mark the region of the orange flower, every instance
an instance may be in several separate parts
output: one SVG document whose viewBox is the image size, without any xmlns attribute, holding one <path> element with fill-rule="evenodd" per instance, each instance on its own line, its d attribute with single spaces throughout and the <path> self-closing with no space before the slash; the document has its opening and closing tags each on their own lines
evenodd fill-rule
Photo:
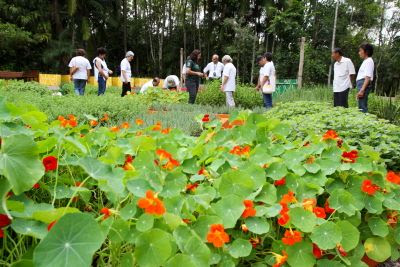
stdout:
<svg viewBox="0 0 400 267">
<path fill-rule="evenodd" d="M 76 187 L 80 187 L 83 186 L 83 183 L 79 181 L 76 181 L 75 184 Z"/>
<path fill-rule="evenodd" d="M 64 127 L 70 126 L 72 127 L 76 127 L 77 125 L 76 117 L 74 115 L 70 114 L 69 116 L 68 114 L 69 119 L 66 119 L 62 116 L 58 116 L 58 120 L 61 122 L 61 126 Z"/>
<path fill-rule="evenodd" d="M 190 219 L 185 218 L 181 220 L 186 224 L 190 224 L 191 223 Z"/>
<path fill-rule="evenodd" d="M 123 169 L 127 171 L 132 170 L 134 170 L 134 168 L 132 164 L 131 163 L 133 162 L 134 158 L 130 155 L 129 154 L 125 156 L 125 161 L 123 167 Z"/>
<path fill-rule="evenodd" d="M 101 121 L 108 121 L 109 119 L 109 118 L 108 114 L 104 114 L 103 117 L 102 119 L 101 117 Z"/>
<path fill-rule="evenodd" d="M 90 124 L 91 127 L 94 127 L 98 125 L 98 121 L 96 120 L 91 120 L 89 124 Z"/>
<path fill-rule="evenodd" d="M 388 225 L 392 226 L 393 227 L 397 225 L 398 219 L 398 212 L 396 211 L 392 211 L 387 214 L 387 216 L 388 222 L 387 220 Z"/>
<path fill-rule="evenodd" d="M 163 134 L 169 134 L 171 130 L 171 128 L 165 128 L 160 132 Z"/>
<path fill-rule="evenodd" d="M 233 154 L 234 155 L 243 156 L 243 155 L 247 157 L 249 157 L 249 153 L 251 148 L 249 148 L 251 147 L 247 145 L 242 148 L 241 146 L 235 146 L 231 149 L 229 153 Z"/>
<path fill-rule="evenodd" d="M 102 214 L 104 214 L 103 219 L 104 220 L 111 216 L 112 213 L 111 210 L 105 207 L 101 209 L 100 212 Z"/>
<path fill-rule="evenodd" d="M 282 197 L 280 202 L 281 204 L 284 203 L 284 204 L 293 203 L 297 202 L 297 199 L 295 197 L 293 192 L 289 190 L 287 194 L 283 195 L 283 197 Z"/>
<path fill-rule="evenodd" d="M 284 236 L 282 239 L 282 242 L 287 245 L 291 246 L 294 245 L 294 244 L 302 241 L 302 237 L 301 232 L 294 230 L 296 231 L 292 231 L 291 229 L 285 231 Z"/>
<path fill-rule="evenodd" d="M 162 127 L 161 122 L 157 122 L 153 127 L 152 130 L 155 131 L 161 131 L 162 129 Z"/>
<path fill-rule="evenodd" d="M 114 126 L 110 128 L 111 131 L 116 133 L 117 132 L 120 130 L 118 126 Z"/>
<path fill-rule="evenodd" d="M 249 241 L 254 249 L 255 248 L 256 248 L 259 243 L 260 245 L 260 241 L 261 242 L 259 237 L 253 237 L 249 239 Z"/>
<path fill-rule="evenodd" d="M 323 252 L 317 245 L 313 243 L 313 254 L 316 259 L 320 259 L 322 256 Z"/>
<path fill-rule="evenodd" d="M 326 218 L 326 214 L 324 208 L 320 207 L 316 207 L 313 209 L 313 213 L 319 218 L 325 219 Z"/>
<path fill-rule="evenodd" d="M 277 186 L 282 186 L 286 184 L 286 178 L 285 177 L 281 178 L 281 179 L 274 182 L 274 185 Z"/>
<path fill-rule="evenodd" d="M 335 212 L 335 209 L 330 208 L 328 198 L 325 202 L 324 207 L 325 212 L 327 213 L 331 213 Z"/>
<path fill-rule="evenodd" d="M 199 183 L 195 182 L 197 183 L 190 184 L 192 183 L 187 184 L 186 187 L 186 191 L 196 192 L 195 191 L 196 189 L 199 185 Z"/>
<path fill-rule="evenodd" d="M 253 201 L 249 200 L 244 200 L 243 205 L 244 203 L 245 209 L 240 217 L 244 218 L 253 217 L 256 215 L 256 210 L 254 209 L 254 205 Z"/>
<path fill-rule="evenodd" d="M 344 162 L 351 163 L 355 163 L 357 158 L 358 158 L 358 152 L 357 150 L 353 150 L 349 152 L 343 152 L 342 155 L 342 161 Z"/>
<path fill-rule="evenodd" d="M 329 130 L 323 135 L 322 140 L 335 140 L 339 137 L 337 133 L 333 130 Z"/>
<path fill-rule="evenodd" d="M 137 205 L 141 208 L 145 210 L 145 213 L 156 215 L 163 215 L 166 211 L 163 202 L 154 195 L 154 192 L 150 190 L 149 189 L 146 193 L 146 197 L 144 198 L 140 198 L 138 201 Z"/>
<path fill-rule="evenodd" d="M 121 128 L 126 129 L 130 128 L 130 124 L 127 122 L 125 122 L 121 124 Z"/>
<path fill-rule="evenodd" d="M 71 127 L 76 127 L 78 124 L 76 120 L 69 120 L 68 123 Z"/>
<path fill-rule="evenodd" d="M 288 254 L 284 251 L 282 251 L 282 255 L 275 253 L 273 253 L 273 254 L 275 258 L 275 265 L 274 263 L 273 267 L 280 267 L 284 264 L 286 263 L 288 256 Z"/>
<path fill-rule="evenodd" d="M 314 208 L 316 205 L 316 199 L 314 198 L 307 198 L 303 200 L 302 204 L 304 209 L 312 212 Z"/>
<path fill-rule="evenodd" d="M 171 159 L 172 157 L 172 155 L 165 150 L 161 149 L 157 149 L 156 152 L 157 155 L 159 156 L 161 161 L 165 159 Z"/>
<path fill-rule="evenodd" d="M 306 160 L 306 164 L 313 164 L 315 161 L 315 157 L 313 156 L 311 156 Z"/>
<path fill-rule="evenodd" d="M 278 224 L 282 226 L 286 225 L 289 221 L 290 220 L 290 216 L 286 213 L 282 213 L 278 219 Z"/>
<path fill-rule="evenodd" d="M 209 175 L 209 174 L 207 170 L 206 171 L 205 167 L 203 167 L 198 171 L 198 175 L 210 176 Z"/>
<path fill-rule="evenodd" d="M 361 186 L 361 190 L 369 195 L 374 195 L 376 191 L 380 189 L 381 188 L 377 185 L 372 183 L 372 181 L 368 179 L 367 179 L 365 180 L 364 180 Z"/>
<path fill-rule="evenodd" d="M 135 121 L 136 125 L 140 126 L 144 124 L 144 121 L 141 119 L 136 119 Z"/>
<path fill-rule="evenodd" d="M 386 180 L 392 183 L 400 185 L 400 175 L 398 175 L 392 171 L 389 171 L 386 176 Z"/>
<path fill-rule="evenodd" d="M 241 230 L 245 233 L 249 232 L 248 231 L 248 227 L 244 224 L 241 225 Z"/>
<path fill-rule="evenodd" d="M 229 242 L 230 241 L 230 237 L 229 236 L 224 230 L 224 228 L 222 224 L 212 224 L 210 227 L 210 229 L 207 235 L 207 241 L 208 243 L 212 243 L 214 246 L 215 247 L 219 248 L 223 246 L 224 244 Z"/>
<path fill-rule="evenodd" d="M 179 161 L 176 160 L 172 158 L 170 158 L 168 162 L 165 164 L 163 166 L 164 169 L 171 170 L 175 167 L 181 166 L 180 165 Z"/>
</svg>

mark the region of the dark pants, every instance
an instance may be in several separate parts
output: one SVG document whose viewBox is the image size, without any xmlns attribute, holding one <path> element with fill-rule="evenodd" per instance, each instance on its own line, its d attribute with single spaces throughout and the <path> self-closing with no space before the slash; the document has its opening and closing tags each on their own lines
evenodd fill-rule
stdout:
<svg viewBox="0 0 400 267">
<path fill-rule="evenodd" d="M 186 81 L 186 86 L 189 93 L 189 104 L 194 104 L 196 99 L 197 94 L 199 86 L 199 81 L 188 79 Z"/>
<path fill-rule="evenodd" d="M 263 94 L 263 98 L 264 106 L 266 109 L 269 109 L 273 107 L 272 102 L 272 94 Z"/>
<path fill-rule="evenodd" d="M 80 96 L 84 95 L 85 89 L 86 84 L 87 80 L 79 79 L 74 79 L 73 82 L 74 82 L 74 86 L 75 94 L 78 95 L 82 95 Z"/>
<path fill-rule="evenodd" d="M 363 112 L 363 113 L 367 113 L 368 111 L 368 96 L 372 88 L 371 87 L 371 83 L 370 83 L 365 90 L 363 98 L 359 98 L 358 100 L 358 104 L 359 110 Z M 361 89 L 364 83 L 365 79 L 361 79 L 363 80 L 358 80 L 356 83 L 358 91 L 358 93 Z"/>
<path fill-rule="evenodd" d="M 98 77 L 98 96 L 103 95 L 105 93 L 106 89 L 106 81 L 100 74 Z"/>
<path fill-rule="evenodd" d="M 346 89 L 345 91 L 339 92 L 334 92 L 334 107 L 341 107 L 348 108 L 348 97 L 350 89 Z"/>
<path fill-rule="evenodd" d="M 122 88 L 122 93 L 121 95 L 122 97 L 126 95 L 128 91 L 131 92 L 131 87 L 130 82 L 126 83 L 123 83 Z"/>
</svg>

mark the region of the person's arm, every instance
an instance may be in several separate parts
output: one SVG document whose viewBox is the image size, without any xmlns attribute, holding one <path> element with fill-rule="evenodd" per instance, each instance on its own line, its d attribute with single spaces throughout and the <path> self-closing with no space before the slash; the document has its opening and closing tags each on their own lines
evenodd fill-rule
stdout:
<svg viewBox="0 0 400 267">
<path fill-rule="evenodd" d="M 71 76 L 76 73 L 76 71 L 80 68 L 78 68 L 74 66 L 72 67 L 70 67 L 70 76 Z"/>
<path fill-rule="evenodd" d="M 208 71 L 209 73 L 209 68 L 210 64 L 209 64 L 204 68 L 203 72 L 205 77 L 206 75 L 207 77 Z"/>
<path fill-rule="evenodd" d="M 362 87 L 358 93 L 357 96 L 358 99 L 363 98 L 365 93 L 366 88 L 368 87 L 371 81 L 371 77 L 367 76 L 366 76 L 363 84 Z"/>
<path fill-rule="evenodd" d="M 186 67 L 186 75 L 190 75 L 195 76 L 203 77 L 204 74 L 202 72 L 198 72 L 192 71 L 192 69 L 190 68 L 192 68 L 191 64 L 187 64 Z"/>
<path fill-rule="evenodd" d="M 107 78 L 106 75 L 103 70 L 101 63 L 100 64 L 99 60 L 96 60 L 96 68 L 97 68 L 99 72 L 102 77 Z M 94 78 L 97 79 L 97 77 Z"/>
<path fill-rule="evenodd" d="M 87 69 L 87 78 L 88 76 L 87 80 L 89 80 L 90 74 L 91 76 L 90 69 Z"/>
<path fill-rule="evenodd" d="M 351 87 L 353 88 L 354 83 L 355 85 L 356 74 L 354 65 L 350 59 L 348 62 L 349 75 L 350 77 Z"/>
</svg>

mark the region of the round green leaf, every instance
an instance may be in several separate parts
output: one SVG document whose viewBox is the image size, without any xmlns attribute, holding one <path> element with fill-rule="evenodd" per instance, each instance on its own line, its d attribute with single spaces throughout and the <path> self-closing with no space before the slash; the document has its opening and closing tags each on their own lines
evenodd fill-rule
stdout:
<svg viewBox="0 0 400 267">
<path fill-rule="evenodd" d="M 287 260 L 290 266 L 295 267 L 310 267 L 314 266 L 315 262 L 315 259 L 312 253 L 312 244 L 309 242 L 301 242 L 288 247 L 287 250 L 288 258 Z"/>
<path fill-rule="evenodd" d="M 270 228 L 270 226 L 268 222 L 265 218 L 257 217 L 250 217 L 245 220 L 245 223 L 249 230 L 250 231 L 256 234 L 264 234 L 268 232 Z"/>
<path fill-rule="evenodd" d="M 254 184 L 253 180 L 247 173 L 240 171 L 230 171 L 223 174 L 219 186 L 219 191 L 222 196 L 236 195 L 242 197 L 247 197 L 252 192 L 254 188 Z"/>
<path fill-rule="evenodd" d="M 47 225 L 41 222 L 40 222 L 33 220 L 28 220 L 16 218 L 12 222 L 11 226 L 14 231 L 20 234 L 26 235 L 41 239 L 45 237 L 48 232 L 47 229 Z"/>
<path fill-rule="evenodd" d="M 89 214 L 79 213 L 72 214 L 67 214 L 60 219 L 46 236 L 39 244 L 34 251 L 34 264 L 39 267 L 68 266 L 91 266 L 93 254 L 99 249 L 105 238 L 100 232 L 100 228 L 97 222 Z"/>
<path fill-rule="evenodd" d="M 400 227 L 398 224 L 394 232 L 394 238 L 397 243 L 400 244 Z"/>
<path fill-rule="evenodd" d="M 193 262 L 191 257 L 187 255 L 178 253 L 180 254 L 177 254 L 169 260 L 168 261 L 165 266 L 168 267 L 176 267 L 180 266 L 195 267 L 199 267 Z"/>
<path fill-rule="evenodd" d="M 371 230 L 371 232 L 375 235 L 379 236 L 384 237 L 388 235 L 389 231 L 388 227 L 385 221 L 378 217 L 373 217 L 368 220 L 368 225 Z"/>
<path fill-rule="evenodd" d="M 64 214 L 75 213 L 80 213 L 80 211 L 76 208 L 66 207 L 62 207 L 60 208 L 49 210 L 40 210 L 34 211 L 32 217 L 36 220 L 41 221 L 47 224 L 51 223 L 51 222 L 59 220 Z"/>
<path fill-rule="evenodd" d="M 319 226 L 316 227 L 312 233 L 310 237 L 313 242 L 318 245 L 318 247 L 324 250 L 336 248 L 334 247 L 341 242 L 342 238 L 342 234 L 340 228 L 335 223 L 328 221 Z"/>
<path fill-rule="evenodd" d="M 154 217 L 151 215 L 144 213 L 139 217 L 139 218 L 136 224 L 136 229 L 141 232 L 144 232 L 153 228 L 154 222 Z"/>
<path fill-rule="evenodd" d="M 385 239 L 380 237 L 375 237 L 373 238 L 369 238 L 365 241 L 364 246 L 367 256 L 373 260 L 377 261 L 378 262 L 383 262 L 390 257 L 391 253 L 391 246 L 389 242 Z"/>
<path fill-rule="evenodd" d="M 111 241 L 116 243 L 121 242 L 128 240 L 131 233 L 132 232 L 129 226 L 129 223 L 120 218 L 119 218 L 115 220 L 110 228 L 108 237 Z"/>
<path fill-rule="evenodd" d="M 286 166 L 280 162 L 274 162 L 266 169 L 267 177 L 269 177 L 275 180 L 278 180 L 285 176 L 287 173 L 288 172 Z"/>
<path fill-rule="evenodd" d="M 291 223 L 297 228 L 301 230 L 303 232 L 311 232 L 314 228 L 316 224 L 317 219 L 315 215 L 311 212 L 299 207 L 295 208 L 294 208 L 289 211 L 290 219 Z"/>
<path fill-rule="evenodd" d="M 339 227 L 342 233 L 342 237 L 341 244 L 345 251 L 349 251 L 357 247 L 357 246 L 359 242 L 360 233 L 356 227 L 354 225 L 347 221 L 339 221 L 337 224 Z"/>
<path fill-rule="evenodd" d="M 213 224 L 220 224 L 222 223 L 222 219 L 220 217 L 216 216 L 212 216 L 202 215 L 197 219 L 195 225 L 194 223 L 193 228 L 203 241 L 206 241 L 206 236 L 210 229 L 210 226 Z"/>
<path fill-rule="evenodd" d="M 152 267 L 160 266 L 164 264 L 171 255 L 172 251 L 171 242 L 171 235 L 166 232 L 159 229 L 153 229 L 149 231 L 144 233 L 143 233 L 137 237 L 136 241 L 135 256 L 139 266 Z"/>
<path fill-rule="evenodd" d="M 225 197 L 221 199 L 221 200 L 214 204 L 212 206 L 216 213 L 223 221 L 224 227 L 227 228 L 233 228 L 240 217 L 244 210 L 244 206 L 243 203 L 242 198 L 239 197 L 235 195 L 230 195 L 232 196 Z"/>
<path fill-rule="evenodd" d="M 120 210 L 120 215 L 122 219 L 127 220 L 128 220 L 134 217 L 135 213 L 136 215 L 137 208 L 135 203 L 129 203 Z"/>
<path fill-rule="evenodd" d="M 251 253 L 252 247 L 251 243 L 248 240 L 240 239 L 241 238 L 234 240 L 230 246 L 229 247 L 229 254 L 233 257 L 235 258 L 246 257 Z"/>
</svg>

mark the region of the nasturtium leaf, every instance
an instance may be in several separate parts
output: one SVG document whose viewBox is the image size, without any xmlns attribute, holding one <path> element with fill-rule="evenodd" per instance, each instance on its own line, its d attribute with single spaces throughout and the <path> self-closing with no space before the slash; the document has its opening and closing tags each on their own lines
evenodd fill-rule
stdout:
<svg viewBox="0 0 400 267">
<path fill-rule="evenodd" d="M 269 177 L 275 180 L 279 180 L 283 178 L 288 172 L 286 167 L 284 163 L 280 162 L 274 162 L 266 169 L 267 177 Z"/>
<path fill-rule="evenodd" d="M 394 239 L 400 246 L 400 227 L 398 224 L 394 232 Z"/>
<path fill-rule="evenodd" d="M 132 150 L 135 151 L 146 151 L 155 150 L 156 148 L 156 144 L 155 139 L 149 136 L 138 136 L 132 139 Z"/>
<path fill-rule="evenodd" d="M 296 208 L 290 209 L 289 213 L 291 222 L 295 227 L 299 229 L 303 232 L 312 232 L 316 224 L 316 216 L 311 212 L 299 207 Z"/>
<path fill-rule="evenodd" d="M 317 159 L 316 162 L 320 167 L 322 172 L 327 175 L 330 175 L 336 172 L 336 171 L 340 166 L 340 162 L 339 160 L 323 159 Z"/>
<path fill-rule="evenodd" d="M 53 137 L 49 137 L 45 139 L 40 141 L 37 141 L 37 146 L 39 154 L 40 153 L 46 153 L 54 148 L 57 143 L 57 138 Z"/>
<path fill-rule="evenodd" d="M 13 267 L 34 267 L 34 265 L 32 259 L 22 259 L 20 260 L 15 262 L 8 266 Z"/>
<path fill-rule="evenodd" d="M 24 203 L 20 201 L 8 200 L 6 200 L 6 205 L 8 209 L 8 210 L 13 211 L 19 212 L 23 212 L 25 208 Z"/>
<path fill-rule="evenodd" d="M 314 163 L 310 163 L 312 164 L 304 164 L 303 167 L 310 173 L 317 173 L 321 168 L 318 164 Z"/>
<path fill-rule="evenodd" d="M 105 237 L 100 234 L 100 228 L 98 224 L 89 214 L 79 213 L 67 214 L 60 219 L 52 228 L 51 230 L 35 249 L 33 258 L 35 266 L 42 267 L 64 266 L 66 267 L 87 266 L 91 266 L 93 254 L 98 250 L 103 242 Z"/>
<path fill-rule="evenodd" d="M 383 201 L 377 197 L 375 197 L 367 196 L 364 200 L 365 204 L 365 208 L 367 209 L 369 213 L 374 214 L 381 214 L 383 211 L 382 203 Z"/>
<path fill-rule="evenodd" d="M 389 209 L 393 210 L 400 211 L 400 202 L 393 198 L 385 198 L 384 203 L 383 201 L 383 205 Z"/>
<path fill-rule="evenodd" d="M 265 172 L 263 168 L 257 165 L 253 164 L 249 164 L 246 168 L 243 169 L 243 172 L 247 173 L 252 179 L 254 183 L 254 187 L 257 188 L 258 188 L 264 185 L 266 181 L 266 177 Z"/>
<path fill-rule="evenodd" d="M 36 238 L 41 239 L 45 237 L 48 231 L 47 230 L 47 225 L 41 222 L 40 222 L 33 220 L 29 220 L 17 218 L 13 220 L 12 221 L 11 228 L 16 232 L 23 235 L 31 236 Z"/>
<path fill-rule="evenodd" d="M 27 135 L 20 134 L 2 138 L 2 143 L 0 151 L 0 169 L 2 173 L 11 184 L 13 192 L 17 195 L 21 194 L 22 192 L 30 190 L 34 184 L 40 180 L 44 173 L 44 168 L 42 163 L 38 156 L 37 146 L 32 137 Z"/>
<path fill-rule="evenodd" d="M 252 247 L 251 243 L 247 240 L 239 238 L 237 239 L 235 239 L 229 246 L 229 253 L 231 256 L 235 258 L 246 257 L 251 254 Z"/>
<path fill-rule="evenodd" d="M 317 267 L 328 267 L 326 266 L 333 267 L 345 267 L 347 266 L 337 261 L 335 261 L 327 259 L 322 259 L 317 261 Z"/>
<path fill-rule="evenodd" d="M 268 222 L 265 218 L 257 217 L 251 217 L 246 219 L 245 218 L 245 223 L 249 230 L 250 231 L 256 234 L 264 234 L 268 232 L 270 228 L 270 226 Z"/>
<path fill-rule="evenodd" d="M 223 224 L 225 228 L 233 228 L 238 220 L 242 214 L 244 210 L 244 206 L 242 198 L 239 197 L 235 195 L 231 195 L 223 198 L 216 203 L 211 205 L 213 206 L 212 207 L 218 216 L 223 220 Z"/>
<path fill-rule="evenodd" d="M 374 235 L 384 237 L 388 235 L 389 234 L 389 230 L 387 225 L 385 221 L 384 221 L 379 217 L 373 217 L 368 219 L 368 225 L 371 231 Z"/>
<path fill-rule="evenodd" d="M 280 212 L 282 208 L 283 207 L 279 204 L 275 204 L 271 206 L 266 208 L 266 214 L 265 214 L 267 218 L 269 218 L 276 217 Z M 257 208 L 256 209 L 257 211 Z"/>
<path fill-rule="evenodd" d="M 32 217 L 33 219 L 44 222 L 44 223 L 48 224 L 54 221 L 57 221 L 66 214 L 71 213 L 80 213 L 79 209 L 70 207 L 63 207 L 59 208 L 50 210 L 42 210 L 34 211 Z"/>
<path fill-rule="evenodd" d="M 365 251 L 368 257 L 373 260 L 379 262 L 383 262 L 390 257 L 391 253 L 391 246 L 389 242 L 385 239 L 380 237 L 375 237 L 373 238 L 369 238 L 365 241 L 364 245 Z"/>
<path fill-rule="evenodd" d="M 339 212 L 341 212 L 345 213 L 349 216 L 350 216 L 354 215 L 357 210 L 357 209 L 354 205 L 355 200 L 354 199 L 351 193 L 343 189 L 335 189 L 331 194 L 330 198 L 329 199 L 329 204 L 331 208 L 335 209 Z"/>
<path fill-rule="evenodd" d="M 223 174 L 219 186 L 219 191 L 222 196 L 236 195 L 240 197 L 247 197 L 253 190 L 255 186 L 253 180 L 247 173 L 240 171 L 230 171 Z"/>
<path fill-rule="evenodd" d="M 126 241 L 129 237 L 131 231 L 130 230 L 129 223 L 125 221 L 120 218 L 117 218 L 113 223 L 110 228 L 108 236 L 111 242 L 118 243 L 120 243 Z"/>
<path fill-rule="evenodd" d="M 186 185 L 187 178 L 186 177 L 183 173 L 177 173 L 179 172 L 175 173 L 169 173 L 166 178 L 164 186 L 162 191 L 160 194 L 160 196 L 168 198 L 177 196 L 179 195 L 181 191 L 185 189 Z"/>
<path fill-rule="evenodd" d="M 165 267 L 177 267 L 181 266 L 194 267 L 198 267 L 193 261 L 191 257 L 185 254 L 177 253 L 175 256 L 168 260 L 168 261 L 165 265 Z"/>
<path fill-rule="evenodd" d="M 151 186 L 147 180 L 139 178 L 140 179 L 133 179 L 128 181 L 127 184 L 127 188 L 130 192 L 134 194 L 134 196 L 140 197 L 144 197 L 146 193 L 146 191 L 150 190 L 154 190 Z"/>
<path fill-rule="evenodd" d="M 164 216 L 163 216 L 166 223 L 170 228 L 170 229 L 174 230 L 175 229 L 179 226 L 184 224 L 181 217 L 172 213 L 165 213 Z"/>
<path fill-rule="evenodd" d="M 322 249 L 323 250 L 332 249 L 336 247 L 336 245 L 340 243 L 342 239 L 342 233 L 340 228 L 335 223 L 328 221 L 321 225 L 317 226 L 312 233 L 310 237 L 313 242 L 318 245 L 318 247 Z"/>
<path fill-rule="evenodd" d="M 170 234 L 162 230 L 158 229 L 151 229 L 150 231 L 143 233 L 137 237 L 135 244 L 136 245 L 134 253 L 136 259 L 139 266 L 150 267 L 157 267 L 165 264 L 169 257 L 171 256 L 172 250 L 171 240 L 172 238 Z"/>
<path fill-rule="evenodd" d="M 255 201 L 259 201 L 263 202 L 267 204 L 271 204 L 275 203 L 277 199 L 276 192 L 276 187 L 273 185 L 269 183 L 265 183 L 260 193 L 256 196 Z"/>
<path fill-rule="evenodd" d="M 153 229 L 154 221 L 154 217 L 151 215 L 144 213 L 139 217 L 139 218 L 136 223 L 136 229 L 141 232 L 144 232 L 150 230 L 152 227 Z"/>
<path fill-rule="evenodd" d="M 311 267 L 315 265 L 315 259 L 312 253 L 312 244 L 309 242 L 305 241 L 294 244 L 293 246 L 289 246 L 286 251 L 288 255 L 288 257 L 287 261 L 291 267 Z"/>
<path fill-rule="evenodd" d="M 204 185 L 199 185 L 194 194 L 191 196 L 196 203 L 207 209 L 208 207 L 209 209 L 210 205 L 209 203 L 214 199 L 216 195 L 216 191 L 213 187 Z"/>
<path fill-rule="evenodd" d="M 193 228 L 196 232 L 202 239 L 204 241 L 206 241 L 206 236 L 209 231 L 212 224 L 222 224 L 222 220 L 220 217 L 216 216 L 215 216 L 201 215 L 203 216 L 199 216 L 194 225 Z"/>
<path fill-rule="evenodd" d="M 339 227 L 342 233 L 342 237 L 341 244 L 343 248 L 347 252 L 356 248 L 359 242 L 360 233 L 359 231 L 354 225 L 347 221 L 340 221 L 336 223 Z"/>
</svg>

